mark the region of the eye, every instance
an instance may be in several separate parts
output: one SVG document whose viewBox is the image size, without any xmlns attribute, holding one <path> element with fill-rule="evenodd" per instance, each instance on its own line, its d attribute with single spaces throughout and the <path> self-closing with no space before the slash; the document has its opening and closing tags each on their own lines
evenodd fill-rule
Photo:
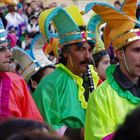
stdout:
<svg viewBox="0 0 140 140">
<path fill-rule="evenodd" d="M 132 49 L 135 50 L 133 51 L 139 53 L 140 52 L 140 48 L 136 48 Z"/>
<path fill-rule="evenodd" d="M 93 49 L 91 48 L 90 47 L 89 52 L 91 52 L 92 54 Z"/>
<path fill-rule="evenodd" d="M 108 64 L 111 62 L 107 60 L 108 61 L 104 61 L 103 64 L 107 65 Z"/>
<path fill-rule="evenodd" d="M 4 46 L 0 46 L 0 52 L 2 52 L 6 51 L 7 48 Z"/>
<path fill-rule="evenodd" d="M 9 46 L 5 47 L 7 46 L 0 46 L 0 52 L 4 52 L 8 49 L 9 50 L 12 48 Z"/>
</svg>

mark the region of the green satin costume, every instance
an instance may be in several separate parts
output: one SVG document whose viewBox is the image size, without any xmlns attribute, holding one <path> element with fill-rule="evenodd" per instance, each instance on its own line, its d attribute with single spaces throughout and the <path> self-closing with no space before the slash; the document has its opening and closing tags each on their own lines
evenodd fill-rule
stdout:
<svg viewBox="0 0 140 140">
<path fill-rule="evenodd" d="M 62 64 L 57 64 L 57 68 L 54 72 L 42 79 L 37 88 L 35 92 L 34 94 L 33 92 L 33 97 L 44 119 L 46 123 L 50 124 L 54 129 L 58 129 L 65 125 L 71 128 L 79 128 L 84 127 L 85 119 L 85 115 L 87 104 L 84 97 L 84 92 L 85 90 L 82 85 L 83 81 L 83 80 L 80 76 L 75 75 Z M 93 71 L 93 68 L 92 71 L 94 79 L 94 84 L 97 85 L 99 79 L 96 72 Z"/>
</svg>

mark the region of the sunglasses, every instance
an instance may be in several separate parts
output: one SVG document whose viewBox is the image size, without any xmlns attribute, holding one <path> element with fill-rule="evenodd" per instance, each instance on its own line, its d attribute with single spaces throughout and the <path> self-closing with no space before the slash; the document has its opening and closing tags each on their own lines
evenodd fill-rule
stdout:
<svg viewBox="0 0 140 140">
<path fill-rule="evenodd" d="M 11 48 L 8 44 L 7 48 L 6 46 L 0 46 L 0 52 L 6 52 L 6 51 L 11 49 Z"/>
</svg>

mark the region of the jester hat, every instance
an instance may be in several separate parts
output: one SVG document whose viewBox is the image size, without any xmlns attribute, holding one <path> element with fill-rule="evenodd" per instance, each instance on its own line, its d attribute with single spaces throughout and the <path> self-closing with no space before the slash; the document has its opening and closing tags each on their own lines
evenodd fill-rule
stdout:
<svg viewBox="0 0 140 140">
<path fill-rule="evenodd" d="M 84 31 L 80 31 L 79 25 L 80 26 L 85 26 L 83 21 L 82 23 L 81 17 L 80 10 L 77 9 L 79 8 L 74 7 L 72 13 L 71 10 L 69 8 L 65 9 L 61 7 L 57 7 L 57 8 L 47 10 L 41 13 L 39 17 L 39 23 L 40 29 L 42 33 L 50 44 L 51 40 L 52 42 L 52 38 L 54 38 L 54 34 L 52 34 L 49 30 L 49 25 L 51 21 L 53 24 L 57 33 L 56 36 L 56 38 L 59 38 L 59 45 L 61 46 L 65 46 L 63 45 L 69 44 L 76 43 L 88 40 L 95 42 L 95 36 L 93 32 L 89 30 Z M 75 17 L 77 16 L 78 17 L 74 19 L 73 17 Z M 75 15 L 76 13 L 76 16 L 73 16 Z"/>
<path fill-rule="evenodd" d="M 16 60 L 16 63 L 17 61 L 20 65 L 22 73 L 22 75 L 27 82 L 28 82 L 28 81 L 32 75 L 33 75 L 39 70 L 39 66 L 38 68 L 36 60 L 31 57 L 29 53 L 28 53 L 24 50 L 18 47 L 14 47 L 11 49 L 12 53 L 12 58 Z"/>
<path fill-rule="evenodd" d="M 134 29 L 134 27 L 136 23 L 140 24 L 136 19 L 135 14 L 136 16 L 137 0 L 125 0 L 120 9 L 118 9 L 106 2 L 93 2 L 86 5 L 85 10 L 83 14 L 86 13 L 92 9 L 95 12 L 101 16 L 105 23 L 106 21 L 107 25 L 104 33 L 104 38 L 105 46 L 108 48 L 110 44 L 111 43 L 112 43 L 115 50 L 118 49 L 119 49 L 132 42 L 136 40 L 140 39 L 140 30 L 138 29 Z"/>
<path fill-rule="evenodd" d="M 91 30 L 95 33 L 96 37 L 96 42 L 95 46 L 93 50 L 93 54 L 95 54 L 103 50 L 105 50 L 104 44 L 99 33 L 99 29 L 100 25 L 104 23 L 100 15 L 96 14 L 93 14 L 89 20 L 87 27 L 87 28 Z"/>
<path fill-rule="evenodd" d="M 49 60 L 48 59 L 43 51 L 43 49 L 42 49 L 44 45 L 46 42 L 45 38 L 41 35 L 43 34 L 39 34 L 35 36 L 31 42 L 30 47 L 30 56 L 35 60 L 37 65 L 39 68 L 43 68 L 47 66 L 51 66 L 49 65 L 53 66 L 52 62 Z"/>
<path fill-rule="evenodd" d="M 12 50 L 12 58 L 16 60 L 20 65 L 21 66 L 22 74 L 25 80 L 28 82 L 31 77 L 39 71 L 39 70 L 48 66 L 54 66 L 51 61 L 50 62 L 44 53 L 42 49 L 42 45 L 43 46 L 45 41 L 44 40 L 44 39 L 40 33 L 39 35 L 35 36 L 32 41 L 30 47 L 31 49 L 27 51 L 24 50 L 18 47 L 14 47 L 10 50 Z"/>
</svg>

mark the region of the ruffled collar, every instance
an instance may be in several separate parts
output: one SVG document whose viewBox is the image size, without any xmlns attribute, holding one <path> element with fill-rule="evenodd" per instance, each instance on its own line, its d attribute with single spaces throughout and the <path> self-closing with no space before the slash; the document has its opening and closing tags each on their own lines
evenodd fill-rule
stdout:
<svg viewBox="0 0 140 140">
<path fill-rule="evenodd" d="M 139 104 L 140 102 L 140 98 L 137 97 L 132 95 L 132 93 L 128 90 L 124 89 L 118 84 L 113 75 L 115 71 L 116 67 L 116 65 L 110 65 L 107 69 L 107 73 L 106 71 L 107 75 L 108 81 L 111 87 L 116 91 L 118 95 L 122 97 L 127 99 L 128 100 L 132 103 L 135 104 Z"/>
<path fill-rule="evenodd" d="M 80 77 L 76 75 L 75 75 L 68 69 L 62 64 L 60 63 L 59 65 L 58 63 L 56 67 L 59 68 L 61 68 L 69 74 L 74 80 L 77 84 L 79 88 L 78 91 L 78 99 L 81 103 L 81 107 L 85 109 L 87 108 L 87 103 L 84 96 L 85 89 L 84 88 L 82 85 L 83 83 L 83 79 Z"/>
</svg>

